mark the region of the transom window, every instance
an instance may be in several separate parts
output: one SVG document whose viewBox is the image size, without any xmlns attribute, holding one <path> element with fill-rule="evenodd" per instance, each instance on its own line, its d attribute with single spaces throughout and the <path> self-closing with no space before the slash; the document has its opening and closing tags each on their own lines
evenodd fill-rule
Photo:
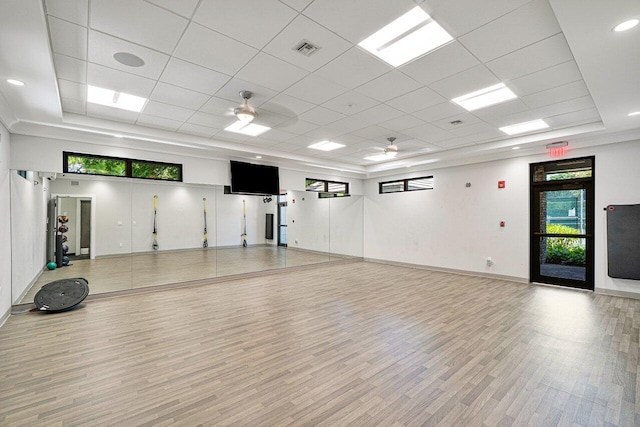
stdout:
<svg viewBox="0 0 640 427">
<path fill-rule="evenodd" d="M 383 182 L 379 182 L 379 194 L 411 191 L 428 190 L 434 188 L 434 180 L 433 176 L 425 176 L 427 177 L 412 178 Z"/>
<path fill-rule="evenodd" d="M 121 158 L 79 153 L 63 152 L 63 172 L 68 173 L 132 178 L 174 181 L 182 182 L 182 164 L 177 164 L 167 163 Z"/>
</svg>

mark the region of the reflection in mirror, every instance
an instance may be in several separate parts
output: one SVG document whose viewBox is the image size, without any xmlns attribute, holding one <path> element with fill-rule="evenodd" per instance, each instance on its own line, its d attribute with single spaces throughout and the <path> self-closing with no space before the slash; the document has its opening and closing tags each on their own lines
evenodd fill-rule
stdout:
<svg viewBox="0 0 640 427">
<path fill-rule="evenodd" d="M 217 213 L 218 276 L 224 276 L 282 268 L 286 266 L 286 251 L 277 245 L 277 240 L 273 229 L 276 215 L 277 203 L 276 199 L 250 195 L 224 194 L 223 186 L 216 190 Z"/>
<path fill-rule="evenodd" d="M 314 192 L 291 191 L 276 197 L 225 194 L 223 186 L 203 185 L 98 176 L 49 174 L 13 171 L 11 175 L 12 265 L 12 299 L 14 304 L 29 303 L 43 285 L 59 279 L 80 277 L 88 279 L 91 295 L 119 291 L 326 262 L 347 257 L 362 257 L 362 196 L 320 200 Z M 207 248 L 203 245 L 205 237 L 205 198 L 206 202 Z M 54 262 L 55 268 L 44 268 L 49 261 Z M 154 250 L 154 224 L 158 249 Z"/>
<path fill-rule="evenodd" d="M 330 199 L 320 199 L 316 192 L 296 191 L 287 191 L 287 198 L 287 249 L 286 266 L 290 267 L 320 263 L 330 261 Z"/>
<path fill-rule="evenodd" d="M 363 231 L 364 203 L 363 196 L 351 196 L 349 197 L 338 197 L 329 199 L 330 205 L 330 255 L 332 260 L 354 258 L 363 258 Z"/>
</svg>

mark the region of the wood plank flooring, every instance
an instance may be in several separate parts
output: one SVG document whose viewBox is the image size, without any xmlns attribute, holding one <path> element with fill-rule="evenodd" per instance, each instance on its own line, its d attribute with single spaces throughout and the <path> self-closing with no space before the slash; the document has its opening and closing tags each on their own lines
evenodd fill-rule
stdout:
<svg viewBox="0 0 640 427">
<path fill-rule="evenodd" d="M 518 426 L 627 426 L 640 425 L 640 408 L 638 372 L 640 301 L 575 291 L 364 262 L 336 264 L 326 263 L 304 270 L 263 277 L 89 302 L 81 309 L 59 314 L 34 313 L 12 316 L 0 330 L 0 425 L 86 425 L 157 426 L 172 425 L 235 425 Z"/>
</svg>

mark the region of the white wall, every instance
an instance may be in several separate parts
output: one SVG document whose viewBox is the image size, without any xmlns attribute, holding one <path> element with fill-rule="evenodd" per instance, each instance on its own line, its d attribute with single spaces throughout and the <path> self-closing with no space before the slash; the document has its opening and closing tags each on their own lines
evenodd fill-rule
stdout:
<svg viewBox="0 0 640 427">
<path fill-rule="evenodd" d="M 11 261 L 12 253 L 11 246 L 8 242 L 11 234 L 10 207 L 10 172 L 9 168 L 10 148 L 10 134 L 0 122 L 0 235 L 4 237 L 4 244 L 0 245 L 0 326 L 10 311 L 12 302 L 11 293 Z"/>
<path fill-rule="evenodd" d="M 365 257 L 473 272 L 499 274 L 529 280 L 529 164 L 551 160 L 545 156 L 531 156 L 485 163 L 417 172 L 366 180 L 365 185 L 365 224 L 364 231 Z M 605 215 L 602 208 L 609 204 L 629 204 L 640 203 L 640 191 L 636 185 L 640 180 L 640 169 L 637 164 L 640 157 L 640 141 L 633 141 L 611 145 L 572 150 L 569 157 L 595 156 L 595 250 L 595 288 L 640 294 L 640 282 L 606 277 L 606 257 Z M 378 182 L 427 175 L 434 175 L 435 189 L 406 193 L 378 194 Z M 506 189 L 497 189 L 498 180 L 506 180 Z M 495 264 L 491 267 L 486 267 L 486 259 L 491 256 Z M 499 221 L 505 221 L 507 227 L 499 228 Z M 464 187 L 467 182 L 473 185 L 469 188 Z"/>
<path fill-rule="evenodd" d="M 50 194 L 49 181 L 45 179 L 43 180 L 30 171 L 27 180 L 20 176 L 15 171 L 11 171 L 11 238 L 10 245 L 11 249 L 12 295 L 13 302 L 16 303 L 30 283 L 41 273 L 46 263 L 47 202 Z"/>
<path fill-rule="evenodd" d="M 330 247 L 330 199 L 319 199 L 317 193 L 301 191 L 288 191 L 287 196 L 287 237 L 288 247 L 329 253 Z"/>
<path fill-rule="evenodd" d="M 352 197 L 334 198 L 328 200 L 330 204 L 330 254 L 336 254 L 363 257 L 363 234 L 364 196 L 350 196 Z"/>
</svg>

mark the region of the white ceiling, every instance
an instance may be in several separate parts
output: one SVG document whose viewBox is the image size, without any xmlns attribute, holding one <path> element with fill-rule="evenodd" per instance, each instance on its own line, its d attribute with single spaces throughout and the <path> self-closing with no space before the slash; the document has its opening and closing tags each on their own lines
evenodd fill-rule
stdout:
<svg viewBox="0 0 640 427">
<path fill-rule="evenodd" d="M 588 7 L 580 0 L 184 0 L 4 0 L 0 5 L 0 118 L 13 133 L 36 133 L 35 126 L 86 132 L 113 133 L 143 139 L 149 137 L 149 145 L 186 142 L 222 155 L 251 158 L 260 153 L 268 161 L 285 160 L 368 173 L 480 152 L 499 158 L 514 145 L 542 146 L 559 135 L 577 145 L 583 136 L 640 129 L 640 116 L 628 117 L 628 112 L 640 110 L 640 27 L 625 33 L 612 33 L 611 28 L 622 20 L 640 16 L 640 3 L 636 0 L 590 0 Z M 396 69 L 358 47 L 357 43 L 418 4 L 455 38 L 451 43 Z M 86 103 L 87 83 L 150 99 L 141 113 L 137 113 Z M 519 98 L 469 113 L 450 99 L 501 82 L 506 83 Z M 240 89 L 255 92 L 250 104 L 258 110 L 255 122 L 273 128 L 259 137 L 238 135 L 222 130 L 235 121 L 232 110 L 241 103 Z M 543 118 L 552 128 L 523 137 L 509 139 L 498 127 Z M 393 135 L 400 152 L 397 158 L 384 164 L 363 159 L 367 156 L 381 153 Z M 115 52 L 130 52 L 142 58 L 146 65 L 136 68 L 122 65 L 112 57 Z M 307 145 L 326 139 L 347 145 L 330 153 L 309 149 Z M 291 49 L 305 39 L 321 48 L 308 58 Z M 7 77 L 26 82 L 22 89 L 6 84 Z"/>
</svg>

